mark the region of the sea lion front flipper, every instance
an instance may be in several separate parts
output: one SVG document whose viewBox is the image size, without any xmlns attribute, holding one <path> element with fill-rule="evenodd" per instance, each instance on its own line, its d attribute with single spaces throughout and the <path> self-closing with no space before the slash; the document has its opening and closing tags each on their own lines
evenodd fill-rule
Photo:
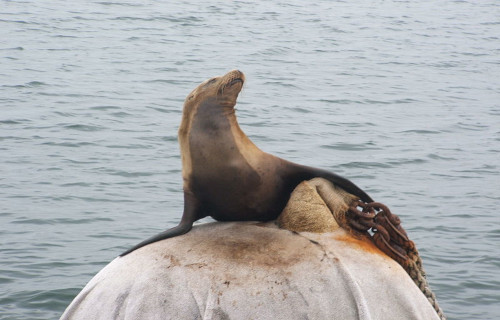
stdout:
<svg viewBox="0 0 500 320">
<path fill-rule="evenodd" d="M 120 257 L 122 257 L 142 247 L 155 242 L 166 239 L 178 236 L 186 233 L 191 230 L 192 226 L 195 221 L 200 219 L 204 217 L 204 216 L 200 214 L 201 208 L 199 202 L 192 193 L 188 192 L 184 192 L 184 210 L 183 215 L 180 222 L 177 226 L 164 231 L 143 241 L 121 254 Z"/>
</svg>

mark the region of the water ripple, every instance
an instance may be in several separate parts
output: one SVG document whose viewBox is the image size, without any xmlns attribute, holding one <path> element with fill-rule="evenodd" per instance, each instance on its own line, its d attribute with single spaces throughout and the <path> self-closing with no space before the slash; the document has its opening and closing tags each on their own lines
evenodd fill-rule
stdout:
<svg viewBox="0 0 500 320">
<path fill-rule="evenodd" d="M 216 1 L 211 3 L 114 1 L 82 2 L 2 1 L 0 49 L 0 100 L 3 108 L 0 117 L 0 222 L 2 226 L 0 246 L 0 319 L 56 319 L 89 278 L 127 246 L 179 221 L 183 206 L 181 164 L 177 135 L 184 98 L 199 82 L 233 68 L 241 68 L 248 76 L 236 110 L 243 129 L 262 150 L 302 164 L 331 169 L 349 178 L 396 211 L 421 251 L 432 288 L 450 319 L 498 319 L 500 257 L 498 215 L 494 209 L 500 205 L 498 162 L 500 135 L 498 36 L 498 5 L 495 1 L 387 2 L 339 2 L 322 0 L 309 3 L 276 1 L 264 3 Z"/>
</svg>

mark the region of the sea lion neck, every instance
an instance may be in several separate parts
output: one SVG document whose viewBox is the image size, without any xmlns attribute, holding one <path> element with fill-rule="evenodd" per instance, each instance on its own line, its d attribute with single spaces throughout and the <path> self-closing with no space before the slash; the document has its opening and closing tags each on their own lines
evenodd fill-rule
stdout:
<svg viewBox="0 0 500 320">
<path fill-rule="evenodd" d="M 201 112 L 206 115 L 207 115 L 206 120 L 212 119 L 216 115 L 221 115 L 231 117 L 235 117 L 235 103 L 226 97 L 216 96 L 217 97 L 212 97 L 205 99 L 198 104 L 196 108 L 196 114 Z"/>
<path fill-rule="evenodd" d="M 213 106 L 214 110 L 222 110 L 226 112 L 232 111 L 234 114 L 234 109 L 237 103 L 237 101 L 238 95 L 234 96 L 233 95 L 229 95 L 222 93 L 224 94 L 218 94 L 215 98 L 211 98 L 203 103 L 211 103 Z"/>
</svg>

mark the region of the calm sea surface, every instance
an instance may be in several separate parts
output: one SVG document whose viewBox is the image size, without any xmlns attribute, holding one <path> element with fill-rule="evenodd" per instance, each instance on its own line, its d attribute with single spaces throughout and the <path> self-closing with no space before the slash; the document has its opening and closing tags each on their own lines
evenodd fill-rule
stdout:
<svg viewBox="0 0 500 320">
<path fill-rule="evenodd" d="M 233 1 L 97 1 L 0 1 L 0 319 L 56 319 L 90 278 L 124 249 L 178 222 L 182 212 L 181 164 L 177 136 L 184 98 L 199 82 L 237 67 L 246 73 L 247 81 L 236 111 L 242 128 L 261 149 L 295 162 L 326 168 L 352 179 L 375 199 L 389 205 L 400 216 L 407 231 L 420 249 L 432 288 L 449 319 L 500 319 L 500 5 L 499 1 L 271 1 L 247 2 Z"/>
</svg>

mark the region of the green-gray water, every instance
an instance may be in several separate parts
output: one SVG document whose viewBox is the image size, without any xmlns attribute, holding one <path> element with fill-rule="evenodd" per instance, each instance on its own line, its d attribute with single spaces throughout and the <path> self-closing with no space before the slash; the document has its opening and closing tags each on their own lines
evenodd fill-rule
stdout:
<svg viewBox="0 0 500 320">
<path fill-rule="evenodd" d="M 328 169 L 352 179 L 375 199 L 388 205 L 400 216 L 407 231 L 420 249 L 432 288 L 449 319 L 498 319 L 500 315 L 500 177 L 499 173 L 500 153 L 500 6 L 496 1 L 284 1 L 264 2 L 222 1 L 168 3 L 157 1 L 0 1 L 0 319 L 56 319 L 88 280 L 119 253 L 143 239 L 177 223 L 182 213 L 182 184 L 177 132 L 184 98 L 199 82 L 237 67 L 246 73 L 247 81 L 236 109 L 242 128 L 261 149 L 295 162 Z"/>
</svg>

